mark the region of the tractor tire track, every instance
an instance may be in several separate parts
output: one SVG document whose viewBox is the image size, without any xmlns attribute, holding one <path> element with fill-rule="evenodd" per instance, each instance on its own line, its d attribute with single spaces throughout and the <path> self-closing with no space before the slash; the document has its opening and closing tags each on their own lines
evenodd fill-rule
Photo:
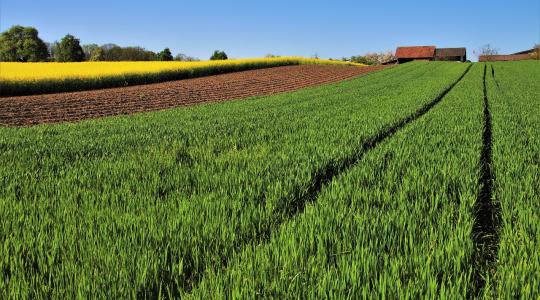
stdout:
<svg viewBox="0 0 540 300">
<path fill-rule="evenodd" d="M 444 98 L 466 75 L 472 66 L 470 64 L 465 71 L 451 84 L 432 100 L 427 103 L 412 114 L 402 119 L 387 127 L 361 144 L 355 153 L 345 158 L 338 161 L 333 161 L 314 173 L 311 185 L 307 187 L 299 187 L 293 192 L 292 201 L 282 201 L 283 205 L 280 206 L 275 210 L 274 217 L 264 224 L 263 228 L 253 235 L 241 238 L 236 250 L 239 252 L 248 244 L 257 244 L 264 243 L 268 241 L 273 231 L 287 221 L 303 212 L 307 204 L 315 202 L 323 188 L 328 185 L 335 178 L 358 164 L 366 154 L 391 137 L 406 126 L 417 120 L 423 116 L 444 99 Z M 194 277 L 189 279 L 187 283 L 182 288 L 186 293 L 190 293 L 196 287 L 202 279 L 200 273 Z M 221 269 L 227 269 L 230 257 L 223 257 L 223 264 Z M 198 274 L 192 270 L 185 270 L 192 274 Z M 176 290 L 180 290 L 179 286 Z"/>
<path fill-rule="evenodd" d="M 472 237 L 475 248 L 475 252 L 473 256 L 474 262 L 474 275 L 473 273 L 474 287 L 473 294 L 476 298 L 482 296 L 486 287 L 486 277 L 490 277 L 495 273 L 494 265 L 497 255 L 499 243 L 499 234 L 498 230 L 500 223 L 500 204 L 493 199 L 493 186 L 494 176 L 492 168 L 492 164 L 493 160 L 492 155 L 493 136 L 492 131 L 492 119 L 489 107 L 486 82 L 487 72 L 487 65 L 485 65 L 483 76 L 483 103 L 484 127 L 482 136 L 483 140 L 483 144 L 480 157 L 480 177 L 478 181 L 480 188 L 474 207 L 474 211 L 475 221 L 473 226 Z M 492 68 L 492 76 L 494 76 L 494 72 Z"/>
</svg>

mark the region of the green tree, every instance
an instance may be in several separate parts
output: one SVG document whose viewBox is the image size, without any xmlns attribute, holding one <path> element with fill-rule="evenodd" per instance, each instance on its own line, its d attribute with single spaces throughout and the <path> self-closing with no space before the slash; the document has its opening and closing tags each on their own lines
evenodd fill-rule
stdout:
<svg viewBox="0 0 540 300">
<path fill-rule="evenodd" d="M 227 60 L 228 58 L 227 54 L 223 51 L 215 50 L 211 57 L 210 56 L 210 60 Z"/>
<path fill-rule="evenodd" d="M 60 42 L 55 52 L 55 60 L 58 62 L 77 62 L 84 61 L 85 55 L 80 43 L 79 39 L 75 38 L 73 35 L 67 34 Z"/>
<path fill-rule="evenodd" d="M 171 52 L 169 48 L 166 48 L 158 54 L 158 60 L 161 61 L 172 61 L 173 59 L 172 53 Z"/>
<path fill-rule="evenodd" d="M 88 60 L 91 61 L 104 61 L 105 59 L 104 55 L 105 57 L 104 50 L 100 47 L 91 52 L 91 55 Z"/>
<path fill-rule="evenodd" d="M 157 59 L 157 54 L 152 51 L 147 50 L 141 47 L 123 47 L 125 48 L 121 48 L 121 61 L 153 61 Z"/>
<path fill-rule="evenodd" d="M 90 60 L 93 55 L 96 51 L 100 51 L 97 49 L 100 49 L 99 45 L 95 44 L 87 44 L 81 46 L 85 55 L 85 60 Z"/>
<path fill-rule="evenodd" d="M 174 58 L 175 61 L 189 61 L 187 62 L 196 61 L 200 61 L 199 59 L 194 57 L 188 56 L 186 54 L 178 53 Z"/>
<path fill-rule="evenodd" d="M 112 44 L 107 44 L 100 47 L 103 51 L 101 60 L 108 61 L 152 61 L 157 59 L 157 55 L 153 52 L 145 49 L 141 47 L 122 47 Z"/>
<path fill-rule="evenodd" d="M 0 36 L 0 61 L 36 62 L 41 61 L 46 61 L 49 55 L 48 53 L 47 46 L 38 36 L 38 32 L 35 28 L 16 25 L 4 32 Z"/>
</svg>

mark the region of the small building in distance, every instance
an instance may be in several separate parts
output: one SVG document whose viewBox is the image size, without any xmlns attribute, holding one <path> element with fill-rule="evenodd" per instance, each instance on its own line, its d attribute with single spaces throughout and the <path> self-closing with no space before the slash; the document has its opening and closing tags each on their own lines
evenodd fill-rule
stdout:
<svg viewBox="0 0 540 300">
<path fill-rule="evenodd" d="M 465 62 L 467 61 L 466 48 L 461 47 L 463 48 L 437 48 L 435 51 L 435 57 L 434 59 L 438 61 L 456 61 Z"/>
<path fill-rule="evenodd" d="M 434 59 L 436 46 L 407 46 L 405 47 L 398 47 L 395 55 L 399 64 L 417 60 L 427 60 L 429 61 Z"/>
<path fill-rule="evenodd" d="M 398 47 L 396 51 L 396 56 L 398 63 L 404 63 L 412 61 L 420 60 L 431 61 L 437 60 L 438 61 L 452 61 L 465 62 L 467 61 L 466 48 L 437 48 L 434 46 L 408 46 L 406 47 Z"/>
<path fill-rule="evenodd" d="M 538 51 L 535 48 L 523 51 L 512 54 L 504 55 L 506 54 L 498 55 L 480 55 L 479 58 L 479 62 L 498 61 L 516 61 L 525 60 L 538 59 L 538 54 L 535 52 Z"/>
<path fill-rule="evenodd" d="M 523 51 L 511 54 L 514 55 L 519 55 L 526 54 L 533 55 L 535 54 L 537 50 L 536 48 L 531 48 L 533 49 L 530 49 Z"/>
</svg>

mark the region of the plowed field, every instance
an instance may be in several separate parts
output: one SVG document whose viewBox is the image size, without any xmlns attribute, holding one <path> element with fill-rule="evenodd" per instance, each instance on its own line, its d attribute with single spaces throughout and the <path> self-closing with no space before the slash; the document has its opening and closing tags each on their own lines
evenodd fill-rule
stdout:
<svg viewBox="0 0 540 300">
<path fill-rule="evenodd" d="M 269 95 L 342 80 L 354 77 L 383 68 L 385 66 L 371 67 L 352 67 L 325 65 L 298 65 L 246 71 L 186 80 L 172 81 L 163 83 L 116 88 L 79 92 L 0 98 L 0 124 L 11 126 L 26 126 L 47 123 L 72 122 L 93 118 L 158 110 L 202 103 Z"/>
</svg>

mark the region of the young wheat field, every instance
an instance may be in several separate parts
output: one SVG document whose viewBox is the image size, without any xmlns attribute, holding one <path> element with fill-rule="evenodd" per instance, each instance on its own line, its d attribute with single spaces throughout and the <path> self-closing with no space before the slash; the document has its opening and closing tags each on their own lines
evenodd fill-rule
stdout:
<svg viewBox="0 0 540 300">
<path fill-rule="evenodd" d="M 20 127 L 0 127 L 0 299 L 87 298 L 112 299 L 136 298 L 143 299 L 251 299 L 504 298 L 538 299 L 540 295 L 540 62 L 534 61 L 489 63 L 411 62 L 335 83 L 275 95 L 67 123 Z M 84 63 L 84 69 L 74 65 L 1 63 L 2 96 L 119 86 L 206 75 L 264 66 L 314 63 L 294 58 L 234 60 L 224 63 Z"/>
</svg>

